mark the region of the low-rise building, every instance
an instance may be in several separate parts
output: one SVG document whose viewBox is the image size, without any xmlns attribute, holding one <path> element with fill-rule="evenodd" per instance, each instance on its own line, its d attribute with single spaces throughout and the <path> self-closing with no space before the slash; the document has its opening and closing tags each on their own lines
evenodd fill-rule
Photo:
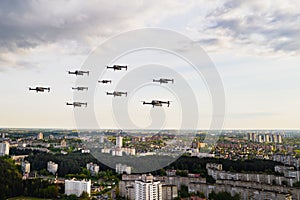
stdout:
<svg viewBox="0 0 300 200">
<path fill-rule="evenodd" d="M 121 174 L 126 173 L 127 174 L 131 174 L 131 167 L 124 164 L 118 163 L 116 165 L 116 173 Z"/>
</svg>

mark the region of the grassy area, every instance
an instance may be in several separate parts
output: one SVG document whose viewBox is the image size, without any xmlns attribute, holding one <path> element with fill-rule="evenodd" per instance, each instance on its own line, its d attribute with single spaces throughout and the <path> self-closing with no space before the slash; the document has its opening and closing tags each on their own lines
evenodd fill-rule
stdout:
<svg viewBox="0 0 300 200">
<path fill-rule="evenodd" d="M 21 197 L 23 196 L 19 197 L 10 198 L 7 200 L 46 200 L 42 198 L 30 197 Z"/>
</svg>

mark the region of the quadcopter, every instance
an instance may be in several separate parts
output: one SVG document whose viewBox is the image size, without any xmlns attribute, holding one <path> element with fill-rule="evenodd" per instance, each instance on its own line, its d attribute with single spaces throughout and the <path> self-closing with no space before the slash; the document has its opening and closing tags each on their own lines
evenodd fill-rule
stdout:
<svg viewBox="0 0 300 200">
<path fill-rule="evenodd" d="M 127 92 L 119 92 L 115 91 L 111 93 L 107 92 L 106 91 L 106 95 L 113 95 L 114 97 L 118 96 L 122 96 L 124 93 L 127 97 Z"/>
<path fill-rule="evenodd" d="M 72 87 L 73 90 L 83 91 L 84 90 L 88 90 L 88 87 Z"/>
<path fill-rule="evenodd" d="M 76 102 L 70 103 L 66 102 L 66 105 L 72 105 L 74 107 L 80 107 L 84 105 L 85 105 L 86 108 L 87 106 L 87 102 L 83 103 L 84 102 Z"/>
<path fill-rule="evenodd" d="M 173 84 L 174 83 L 174 79 L 161 78 L 157 80 L 153 79 L 153 82 L 159 82 L 160 84 L 165 83 L 173 82 L 171 83 Z"/>
<path fill-rule="evenodd" d="M 113 69 L 114 71 L 117 70 L 122 70 L 122 68 L 126 69 L 127 72 L 127 66 L 118 65 L 114 65 L 111 67 L 107 66 L 107 69 Z"/>
<path fill-rule="evenodd" d="M 153 106 L 154 109 L 154 106 L 160 106 L 160 108 L 163 104 L 167 104 L 168 108 L 170 105 L 170 101 L 163 101 L 157 100 L 153 100 L 150 102 L 141 101 L 143 102 L 143 105 L 148 104 Z"/>
<path fill-rule="evenodd" d="M 105 84 L 109 83 L 112 83 L 112 81 L 110 80 L 102 80 L 97 82 Z"/>
<path fill-rule="evenodd" d="M 73 72 L 72 71 L 68 71 L 68 74 L 75 74 L 76 76 L 79 75 L 84 76 L 82 75 L 87 74 L 89 77 L 89 72 L 91 71 L 85 71 L 77 70 Z"/>
<path fill-rule="evenodd" d="M 50 87 L 39 87 L 33 88 L 29 87 L 29 90 L 36 90 L 36 92 L 45 92 L 43 91 L 48 90 L 49 93 L 50 91 Z"/>
</svg>

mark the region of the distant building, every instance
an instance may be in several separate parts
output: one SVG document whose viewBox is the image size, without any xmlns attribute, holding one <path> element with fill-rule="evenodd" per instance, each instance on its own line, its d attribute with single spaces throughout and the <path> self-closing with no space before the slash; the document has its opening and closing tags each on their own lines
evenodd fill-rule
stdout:
<svg viewBox="0 0 300 200">
<path fill-rule="evenodd" d="M 123 137 L 121 136 L 117 136 L 116 139 L 116 148 L 122 148 L 123 144 Z"/>
<path fill-rule="evenodd" d="M 5 139 L 6 133 L 0 133 L 0 137 L 3 139 Z"/>
<path fill-rule="evenodd" d="M 116 148 L 112 150 L 112 156 L 122 156 L 123 155 L 123 151 L 122 148 Z"/>
<path fill-rule="evenodd" d="M 54 135 L 51 134 L 51 136 L 50 134 L 48 138 L 51 140 L 55 139 Z"/>
<path fill-rule="evenodd" d="M 57 172 L 58 168 L 58 164 L 55 163 L 51 161 L 50 160 L 47 164 L 47 169 L 50 173 L 55 174 Z"/>
<path fill-rule="evenodd" d="M 167 176 L 176 176 L 176 170 L 167 170 L 166 173 Z"/>
<path fill-rule="evenodd" d="M 252 133 L 247 133 L 247 137 L 249 141 L 257 142 L 261 143 L 265 142 L 269 143 L 267 142 L 278 143 L 282 143 L 282 134 L 285 134 L 283 133 L 268 133 L 270 132 L 264 133 L 256 133 L 250 132 Z"/>
<path fill-rule="evenodd" d="M 62 139 L 60 145 L 61 143 L 61 147 L 66 147 L 67 145 L 66 140 L 64 139 Z"/>
<path fill-rule="evenodd" d="M 192 144 L 192 148 L 198 148 L 196 149 L 203 148 L 206 146 L 206 145 L 207 144 L 199 141 L 193 141 Z"/>
<path fill-rule="evenodd" d="M 87 163 L 86 166 L 87 170 L 90 171 L 90 172 L 92 176 L 96 176 L 99 172 L 99 165 L 95 164 L 94 165 L 91 161 L 91 163 Z"/>
<path fill-rule="evenodd" d="M 135 199 L 138 200 L 162 200 L 162 183 L 161 185 L 160 181 L 154 181 L 153 176 L 149 174 L 150 175 L 143 174 L 142 176 L 142 180 L 138 181 L 135 181 L 135 186 L 134 184 L 135 192 Z"/>
<path fill-rule="evenodd" d="M 5 142 L 0 143 L 0 156 L 10 155 L 9 154 L 10 144 L 8 142 L 4 141 Z"/>
<path fill-rule="evenodd" d="M 29 174 L 30 172 L 30 163 L 27 161 L 23 161 L 21 165 L 21 167 L 23 174 Z"/>
<path fill-rule="evenodd" d="M 207 163 L 206 165 L 206 169 L 212 169 L 220 171 L 222 171 L 222 164 L 211 163 Z"/>
<path fill-rule="evenodd" d="M 81 152 L 83 154 L 89 154 L 90 152 L 90 150 L 88 149 L 82 149 Z"/>
<path fill-rule="evenodd" d="M 172 200 L 177 197 L 178 197 L 178 190 L 176 185 L 162 185 L 162 199 L 165 200 Z"/>
<path fill-rule="evenodd" d="M 131 167 L 124 164 L 118 163 L 116 165 L 116 173 L 121 174 L 123 174 L 125 172 L 127 174 L 131 174 Z"/>
<path fill-rule="evenodd" d="M 88 181 L 84 180 L 81 181 L 74 179 L 70 180 L 65 180 L 65 194 L 68 195 L 74 194 L 78 197 L 80 197 L 84 191 L 85 192 L 90 196 L 91 192 L 91 180 Z"/>
<path fill-rule="evenodd" d="M 102 134 L 99 139 L 99 143 L 102 143 L 100 144 L 104 143 L 104 136 Z"/>
<path fill-rule="evenodd" d="M 43 140 L 43 133 L 41 131 L 39 134 L 38 132 L 37 139 L 38 140 Z"/>
</svg>

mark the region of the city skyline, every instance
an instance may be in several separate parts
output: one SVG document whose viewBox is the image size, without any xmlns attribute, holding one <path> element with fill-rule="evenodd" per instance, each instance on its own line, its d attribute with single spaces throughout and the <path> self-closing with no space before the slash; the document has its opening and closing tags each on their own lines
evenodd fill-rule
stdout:
<svg viewBox="0 0 300 200">
<path fill-rule="evenodd" d="M 0 35 L 0 78 L 1 82 L 0 91 L 3 96 L 0 100 L 0 128 L 60 128 L 77 129 L 72 108 L 65 106 L 65 102 L 73 100 L 73 92 L 70 87 L 75 87 L 76 78 L 67 74 L 67 70 L 80 69 L 90 53 L 102 43 L 113 36 L 128 31 L 141 28 L 154 27 L 173 30 L 189 37 L 202 47 L 213 62 L 223 82 L 226 99 L 226 111 L 223 129 L 300 129 L 297 118 L 300 112 L 300 92 L 298 87 L 300 71 L 298 64 L 300 60 L 299 53 L 299 8 L 299 2 L 285 1 L 253 1 L 249 2 L 226 0 L 206 3 L 203 8 L 204 1 L 193 1 L 183 2 L 179 1 L 149 2 L 136 1 L 128 2 L 105 2 L 106 6 L 102 8 L 96 7 L 101 1 L 93 1 L 89 4 L 82 5 L 77 1 L 61 3 L 32 1 L 19 1 L 1 2 Z M 179 71 L 192 88 L 197 90 L 200 116 L 198 129 L 208 129 L 211 116 L 211 100 L 203 80 L 195 80 L 190 76 L 193 72 L 180 60 L 162 52 L 146 51 L 131 54 L 118 60 L 119 64 L 129 64 L 129 71 L 142 65 L 155 63 L 173 67 Z M 180 121 L 180 105 L 172 94 L 167 94 L 164 89 L 155 87 L 137 91 L 137 96 L 131 96 L 132 103 L 128 108 L 136 123 L 142 129 L 151 123 L 151 108 L 142 106 L 139 101 L 156 98 L 148 94 L 155 90 L 160 98 L 173 100 L 170 109 L 166 111 L 167 120 L 165 129 L 177 128 Z M 96 104 L 94 108 L 103 129 L 115 128 L 112 109 Z M 95 98 L 103 100 L 104 105 L 109 105 L 112 100 L 101 95 L 104 90 L 113 90 L 113 86 L 98 89 Z M 28 87 L 41 86 L 50 86 L 52 91 L 40 94 L 28 91 Z M 123 74 L 107 71 L 107 77 L 120 80 Z M 158 18 L 157 13 L 162 13 Z M 104 112 L 106 117 L 102 118 Z"/>
</svg>

